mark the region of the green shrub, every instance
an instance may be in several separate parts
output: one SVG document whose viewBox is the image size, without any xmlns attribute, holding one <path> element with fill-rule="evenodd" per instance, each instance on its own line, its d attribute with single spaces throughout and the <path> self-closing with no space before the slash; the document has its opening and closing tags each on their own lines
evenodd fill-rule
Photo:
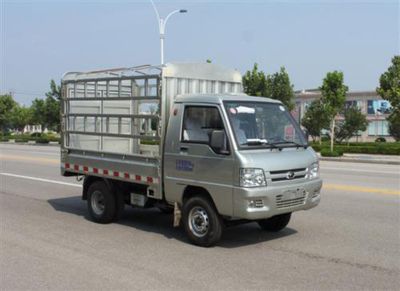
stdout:
<svg viewBox="0 0 400 291">
<path fill-rule="evenodd" d="M 159 143 L 159 141 L 155 140 L 140 140 L 140 144 L 147 145 L 158 145 Z"/>
<path fill-rule="evenodd" d="M 317 144 L 310 144 L 310 146 L 315 150 L 313 151 L 320 152 L 322 147 L 323 146 L 321 146 Z"/>
<path fill-rule="evenodd" d="M 37 138 L 42 136 L 42 133 L 38 132 L 36 132 L 29 135 L 32 137 Z"/>
<path fill-rule="evenodd" d="M 337 150 L 338 149 L 334 149 L 332 152 L 329 148 L 323 148 L 321 151 L 321 156 L 328 157 L 338 157 L 343 155 L 343 153 L 342 152 Z"/>
</svg>

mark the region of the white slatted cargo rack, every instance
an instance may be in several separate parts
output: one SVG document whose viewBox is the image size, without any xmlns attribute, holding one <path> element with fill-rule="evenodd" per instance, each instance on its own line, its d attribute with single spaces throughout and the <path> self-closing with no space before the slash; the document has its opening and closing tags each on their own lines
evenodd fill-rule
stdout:
<svg viewBox="0 0 400 291">
<path fill-rule="evenodd" d="M 212 64 L 200 63 L 202 64 L 167 64 L 163 66 L 145 66 L 104 70 L 81 73 L 77 72 L 66 73 L 62 79 L 61 128 L 62 134 L 61 157 L 61 166 L 62 174 L 67 175 L 87 174 L 101 176 L 110 176 L 115 179 L 125 180 L 148 185 L 150 190 L 149 196 L 162 199 L 162 161 L 163 141 L 165 134 L 171 106 L 176 96 L 186 94 L 207 94 L 242 93 L 241 74 L 234 70 L 228 70 Z"/>
</svg>

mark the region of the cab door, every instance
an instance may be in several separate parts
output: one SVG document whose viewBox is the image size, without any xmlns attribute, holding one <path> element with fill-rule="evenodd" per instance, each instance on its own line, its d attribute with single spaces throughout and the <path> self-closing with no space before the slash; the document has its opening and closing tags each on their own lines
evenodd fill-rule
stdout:
<svg viewBox="0 0 400 291">
<path fill-rule="evenodd" d="M 225 215 L 232 215 L 233 172 L 234 162 L 231 146 L 231 142 L 226 132 L 226 125 L 221 113 L 220 107 L 216 105 L 182 104 L 176 104 L 168 126 L 164 157 L 164 185 L 166 200 L 170 202 L 181 201 L 182 194 L 188 186 L 195 186 L 205 189 L 211 196 L 220 214 Z M 225 131 L 226 141 L 226 146 L 224 151 L 217 150 L 212 148 L 210 142 L 213 130 Z"/>
</svg>

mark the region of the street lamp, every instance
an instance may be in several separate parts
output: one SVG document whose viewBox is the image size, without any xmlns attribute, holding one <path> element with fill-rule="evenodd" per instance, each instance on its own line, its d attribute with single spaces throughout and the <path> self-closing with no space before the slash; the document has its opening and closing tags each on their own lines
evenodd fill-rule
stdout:
<svg viewBox="0 0 400 291">
<path fill-rule="evenodd" d="M 161 18 L 160 17 L 159 13 L 153 1 L 154 0 L 150 0 L 156 14 L 159 26 L 160 39 L 161 53 L 161 65 L 165 64 L 164 63 L 164 45 L 165 31 L 165 27 L 168 20 L 171 16 L 177 13 L 187 13 L 187 10 L 185 9 L 180 9 L 173 11 L 167 15 L 167 16 L 165 19 Z"/>
</svg>

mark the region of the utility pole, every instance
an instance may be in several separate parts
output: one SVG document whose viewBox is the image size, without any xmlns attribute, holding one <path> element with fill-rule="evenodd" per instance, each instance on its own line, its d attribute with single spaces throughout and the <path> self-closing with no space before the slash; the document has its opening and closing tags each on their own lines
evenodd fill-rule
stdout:
<svg viewBox="0 0 400 291">
<path fill-rule="evenodd" d="M 161 65 L 164 65 L 164 48 L 165 30 L 166 24 L 170 17 L 175 14 L 178 13 L 187 13 L 187 9 L 181 9 L 175 10 L 169 13 L 165 18 L 161 18 L 157 8 L 154 3 L 153 0 L 150 0 L 154 10 L 156 14 L 159 27 L 160 41 Z"/>
</svg>

